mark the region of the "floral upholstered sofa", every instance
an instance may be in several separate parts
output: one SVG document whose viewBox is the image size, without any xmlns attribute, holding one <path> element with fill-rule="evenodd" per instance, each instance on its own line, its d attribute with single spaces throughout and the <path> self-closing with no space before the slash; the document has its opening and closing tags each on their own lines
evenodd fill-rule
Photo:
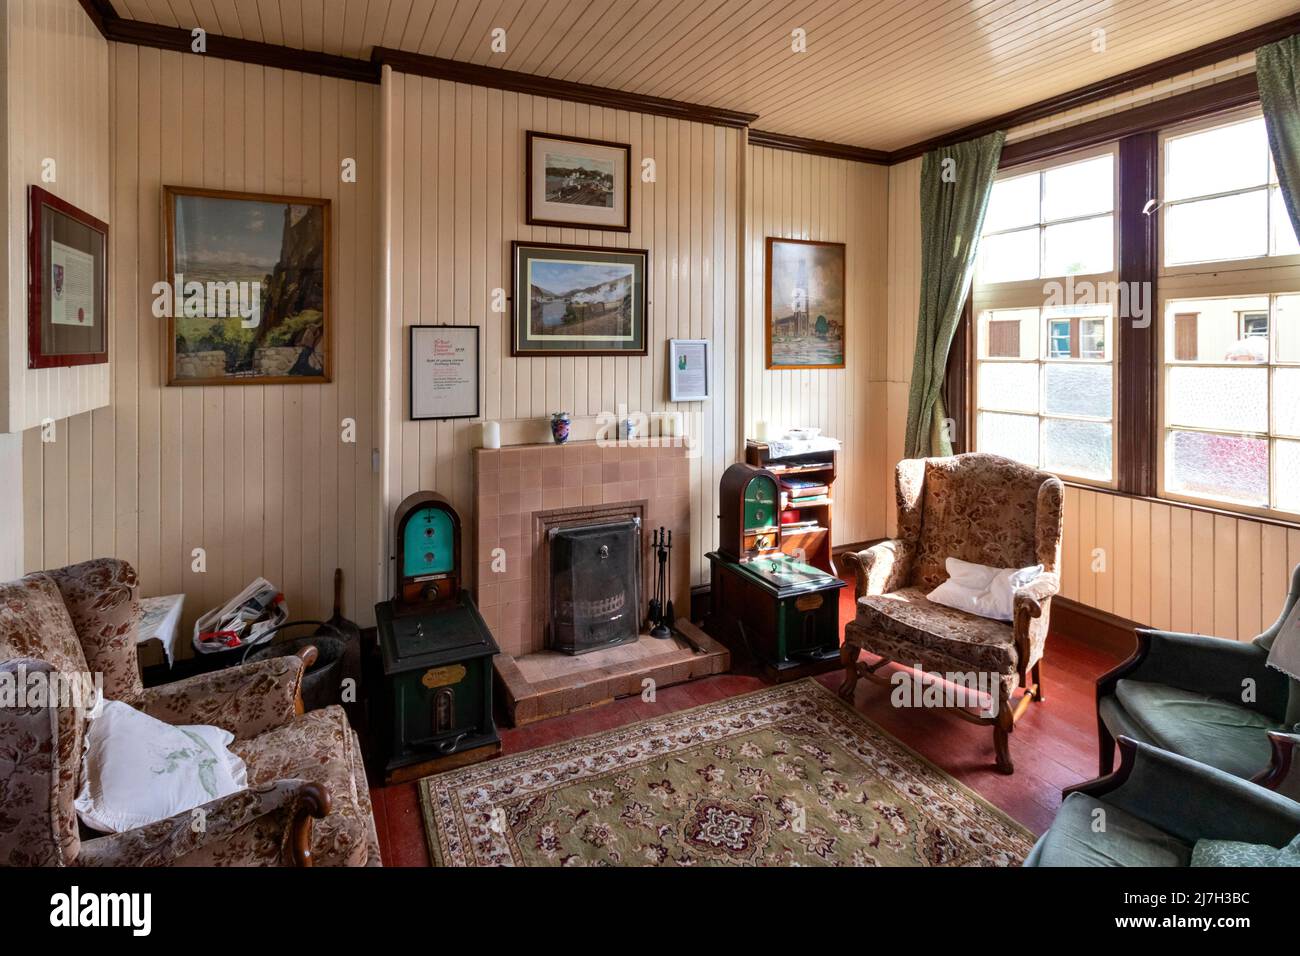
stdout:
<svg viewBox="0 0 1300 956">
<path fill-rule="evenodd" d="M 194 827 L 194 810 L 123 833 L 97 834 L 80 826 L 74 807 L 81 776 L 88 701 L 73 693 L 49 702 L 29 696 L 21 705 L 0 707 L 0 864 L 20 865 L 115 866 L 190 865 L 380 865 L 376 830 L 358 740 L 339 706 L 299 714 L 299 690 L 305 665 L 299 657 L 277 657 L 145 690 L 137 663 L 136 632 L 139 613 L 136 572 L 124 560 L 98 559 L 0 585 L 0 677 L 11 687 L 56 674 L 74 681 L 99 673 L 105 698 L 126 703 L 168 724 L 214 724 L 235 735 L 231 748 L 247 765 L 249 788 L 203 805 L 203 827 Z"/>
</svg>

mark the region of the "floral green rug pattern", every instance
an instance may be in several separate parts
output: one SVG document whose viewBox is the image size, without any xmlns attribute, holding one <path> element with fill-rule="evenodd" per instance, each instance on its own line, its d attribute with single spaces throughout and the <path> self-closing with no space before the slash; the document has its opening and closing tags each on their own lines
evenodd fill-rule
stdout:
<svg viewBox="0 0 1300 956">
<path fill-rule="evenodd" d="M 871 723 L 814 680 L 808 679 L 422 779 L 420 791 L 431 854 L 436 864 L 455 866 L 803 865 L 908 866 L 1019 865 L 1033 844 L 1032 834 L 968 788 Z"/>
</svg>

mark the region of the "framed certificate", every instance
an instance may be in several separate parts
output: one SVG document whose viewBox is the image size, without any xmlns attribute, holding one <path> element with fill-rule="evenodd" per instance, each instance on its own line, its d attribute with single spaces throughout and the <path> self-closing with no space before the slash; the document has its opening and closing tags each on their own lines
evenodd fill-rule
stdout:
<svg viewBox="0 0 1300 956">
<path fill-rule="evenodd" d="M 108 359 L 107 257 L 108 245 L 108 225 L 38 186 L 29 186 L 28 283 L 28 368 L 47 368 L 106 363 Z"/>
<path fill-rule="evenodd" d="M 674 402 L 703 401 L 710 397 L 709 341 L 705 340 L 670 339 L 669 344 L 669 399 Z"/>
<path fill-rule="evenodd" d="M 466 325 L 416 325 L 409 327 L 409 386 L 410 416 L 412 420 L 436 420 L 479 417 L 479 327 Z"/>
</svg>

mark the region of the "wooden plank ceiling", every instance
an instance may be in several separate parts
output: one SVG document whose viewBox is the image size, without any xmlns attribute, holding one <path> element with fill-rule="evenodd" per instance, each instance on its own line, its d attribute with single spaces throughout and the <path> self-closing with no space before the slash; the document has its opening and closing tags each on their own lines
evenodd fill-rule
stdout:
<svg viewBox="0 0 1300 956">
<path fill-rule="evenodd" d="M 758 114 L 757 128 L 779 133 L 888 150 L 907 145 L 1136 68 L 1299 11 L 1299 0 L 806 0 L 269 0 L 112 0 L 121 17 L 363 59 L 379 46 Z M 491 31 L 506 29 L 507 52 L 491 52 Z M 793 29 L 806 30 L 807 53 L 791 52 Z M 1105 52 L 1093 51 L 1098 29 L 1104 30 Z"/>
</svg>

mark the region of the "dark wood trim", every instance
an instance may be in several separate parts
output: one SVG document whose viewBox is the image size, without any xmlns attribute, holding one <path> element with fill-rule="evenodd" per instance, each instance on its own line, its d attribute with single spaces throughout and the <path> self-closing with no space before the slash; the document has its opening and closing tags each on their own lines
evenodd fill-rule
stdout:
<svg viewBox="0 0 1300 956">
<path fill-rule="evenodd" d="M 914 158 L 938 147 L 978 137 L 1000 129 L 1004 130 L 1145 86 L 1253 51 L 1261 46 L 1300 32 L 1300 14 L 1294 14 L 1158 61 L 988 119 L 890 152 L 889 159 L 891 164 Z"/>
<path fill-rule="evenodd" d="M 1112 614 L 1059 595 L 1052 597 L 1050 631 L 1059 634 L 1114 655 L 1127 657 L 1132 654 L 1137 646 L 1137 629 L 1144 626 Z"/>
<path fill-rule="evenodd" d="M 208 33 L 206 37 L 206 52 L 199 55 L 369 83 L 378 83 L 380 78 L 379 66 L 369 61 L 310 51 Z M 113 16 L 104 16 L 101 30 L 109 41 L 192 54 L 192 33 L 186 28 L 169 27 Z"/>
<path fill-rule="evenodd" d="M 1077 150 L 1160 129 L 1255 103 L 1259 99 L 1257 77 L 1251 73 L 1110 115 L 1004 146 L 999 163 L 1001 169 L 1051 158 Z"/>
<path fill-rule="evenodd" d="M 631 233 L 631 189 L 632 171 L 631 148 L 630 144 L 530 130 L 526 130 L 525 147 L 525 215 L 527 224 L 552 227 L 612 231 Z M 625 222 L 621 225 L 605 225 L 572 221 L 537 218 L 533 215 L 534 146 L 535 140 L 539 138 L 623 150 L 624 202 Z"/>
<path fill-rule="evenodd" d="M 388 66 L 398 72 L 552 98 L 732 128 L 745 128 L 757 118 L 757 114 L 747 113 L 556 79 L 375 46 L 371 58 L 376 70 Z"/>
<path fill-rule="evenodd" d="M 778 149 L 878 165 L 888 165 L 890 154 L 886 151 L 820 140 L 793 136 L 750 128 L 749 135 L 749 145 Z"/>
<path fill-rule="evenodd" d="M 96 28 L 102 36 L 106 36 L 107 22 L 119 18 L 110 0 L 79 0 L 81 6 Z"/>
<path fill-rule="evenodd" d="M 1270 763 L 1266 768 L 1254 777 L 1252 781 L 1269 790 L 1277 790 L 1287 778 L 1295 761 L 1294 757 L 1297 746 L 1293 737 L 1284 732 L 1267 731 L 1271 749 Z"/>
<path fill-rule="evenodd" d="M 1062 792 L 1062 799 L 1076 792 L 1095 797 L 1099 797 L 1116 789 L 1128 780 L 1135 765 L 1137 757 L 1137 742 L 1127 736 L 1121 736 L 1118 740 L 1120 755 L 1120 765 L 1118 770 L 1104 773 L 1097 778 L 1064 788 Z"/>
<path fill-rule="evenodd" d="M 1119 179 L 1118 238 L 1118 278 L 1123 288 L 1137 289 L 1146 309 L 1146 316 L 1114 314 L 1117 370 L 1118 402 L 1114 417 L 1119 449 L 1115 466 L 1120 490 L 1151 497 L 1157 491 L 1156 458 L 1158 451 L 1157 403 L 1159 348 L 1157 344 L 1160 326 L 1155 317 L 1158 273 L 1157 213 L 1144 212 L 1148 202 L 1158 197 L 1160 155 L 1158 135 L 1154 130 L 1126 137 L 1119 142 L 1117 173 Z M 1131 310 L 1134 297 L 1130 294 L 1127 299 Z"/>
<path fill-rule="evenodd" d="M 298 792 L 298 800 L 291 817 L 285 848 L 286 862 L 290 865 L 302 868 L 314 866 L 314 857 L 310 845 L 314 819 L 324 819 L 332 810 L 332 801 L 328 788 L 322 785 L 310 782 L 302 784 Z"/>
<path fill-rule="evenodd" d="M 968 291 L 949 351 L 943 387 L 943 399 L 948 418 L 954 422 L 955 428 L 950 438 L 954 455 L 973 450 L 969 443 L 971 419 L 973 404 L 971 397 L 973 343 L 974 339 L 973 295 Z"/>
</svg>

